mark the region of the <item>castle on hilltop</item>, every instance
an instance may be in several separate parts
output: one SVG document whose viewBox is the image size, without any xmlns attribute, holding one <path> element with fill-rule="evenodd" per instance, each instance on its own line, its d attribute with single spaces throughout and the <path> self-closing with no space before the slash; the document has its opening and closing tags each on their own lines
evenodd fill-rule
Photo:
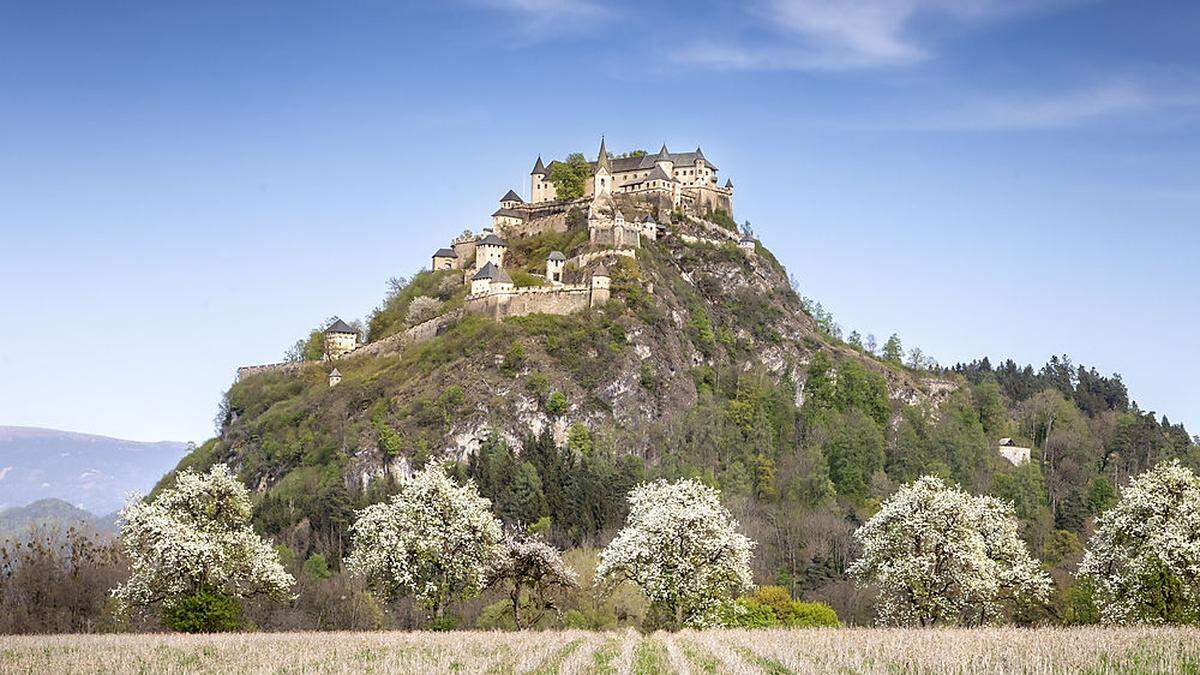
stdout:
<svg viewBox="0 0 1200 675">
<path fill-rule="evenodd" d="M 325 330 L 325 361 L 334 361 L 352 356 L 389 353 L 434 336 L 465 312 L 494 319 L 538 313 L 566 314 L 607 304 L 610 298 L 610 268 L 624 258 L 633 258 L 644 243 L 671 236 L 690 244 L 736 245 L 748 256 L 756 256 L 756 241 L 748 234 L 739 235 L 732 221 L 732 181 L 718 186 L 717 169 L 697 146 L 696 152 L 670 153 L 664 144 L 655 156 L 639 151 L 619 158 L 609 155 L 602 137 L 596 161 L 587 162 L 587 177 L 572 191 L 582 196 L 559 200 L 555 172 L 559 165 L 573 164 L 571 171 L 579 181 L 580 163 L 552 161 L 547 167 L 539 155 L 531 175 L 530 202 L 510 188 L 499 200 L 499 208 L 491 216 L 491 225 L 477 235 L 468 230 L 432 255 L 431 271 L 460 271 L 466 295 L 461 307 L 369 344 L 359 344 L 357 331 L 339 319 Z M 525 260 L 522 270 L 507 269 L 509 241 L 546 233 L 561 233 L 586 224 L 588 240 L 570 259 L 564 251 L 550 251 L 543 263 Z M 240 367 L 239 377 L 261 372 L 298 369 L 299 362 Z M 330 374 L 330 387 L 341 381 L 341 374 Z M 716 212 L 723 212 L 725 225 L 715 224 Z"/>
<path fill-rule="evenodd" d="M 645 240 L 653 241 L 668 233 L 668 226 L 658 222 L 681 214 L 704 215 L 718 210 L 731 215 L 733 186 L 730 180 L 722 187 L 717 185 L 717 168 L 705 158 L 699 147 L 692 153 L 670 153 L 664 144 L 657 155 L 638 153 L 616 158 L 609 155 L 602 137 L 596 161 L 588 163 L 589 177 L 583 182 L 582 196 L 574 199 L 557 199 L 558 189 L 551 178 L 558 161 L 545 166 L 539 155 L 531 176 L 531 201 L 527 202 L 511 188 L 499 201 L 500 208 L 492 214 L 492 226 L 477 236 L 467 233 L 433 254 L 431 270 L 462 269 L 470 288 L 465 311 L 497 318 L 540 312 L 566 314 L 581 308 L 597 306 L 608 302 L 610 278 L 603 263 L 587 277 L 584 268 L 604 257 L 632 257 Z M 518 286 L 505 269 L 505 254 L 508 244 L 503 237 L 521 237 L 568 230 L 567 215 L 574 210 L 586 214 L 589 249 L 569 261 L 561 251 L 551 252 L 536 285 Z M 725 229 L 720 233 L 751 254 L 754 250 L 753 240 Z M 575 283 L 565 283 L 568 266 L 574 271 Z"/>
<path fill-rule="evenodd" d="M 657 154 L 639 153 L 613 158 L 607 152 L 604 139 L 602 138 L 596 161 L 588 162 L 594 179 L 585 185 L 585 197 L 604 192 L 659 195 L 669 198 L 673 207 L 688 205 L 700 209 L 719 209 L 732 214 L 733 181 L 727 180 L 724 186 L 719 186 L 716 166 L 707 160 L 699 146 L 694 152 L 670 153 L 664 143 Z M 554 160 L 547 166 L 539 155 L 531 173 L 531 202 L 535 204 L 557 201 L 557 187 L 550 177 L 560 161 Z"/>
</svg>

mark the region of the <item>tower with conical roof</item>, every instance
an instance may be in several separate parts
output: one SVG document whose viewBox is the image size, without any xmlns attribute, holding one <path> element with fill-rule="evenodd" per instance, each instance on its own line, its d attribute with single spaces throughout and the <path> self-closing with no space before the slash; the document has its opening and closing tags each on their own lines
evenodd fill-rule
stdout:
<svg viewBox="0 0 1200 675">
<path fill-rule="evenodd" d="M 674 177 L 674 163 L 664 142 L 655 158 L 655 165 L 660 168 L 669 177 Z"/>
<path fill-rule="evenodd" d="M 593 194 L 598 197 L 603 194 L 611 194 L 613 186 L 612 166 L 606 148 L 604 136 L 602 136 L 595 170 L 593 178 Z"/>
<path fill-rule="evenodd" d="M 544 164 L 541 156 L 539 155 L 531 172 L 531 203 L 537 203 L 551 201 L 556 197 L 556 192 L 553 185 L 548 178 L 548 172 Z"/>
</svg>

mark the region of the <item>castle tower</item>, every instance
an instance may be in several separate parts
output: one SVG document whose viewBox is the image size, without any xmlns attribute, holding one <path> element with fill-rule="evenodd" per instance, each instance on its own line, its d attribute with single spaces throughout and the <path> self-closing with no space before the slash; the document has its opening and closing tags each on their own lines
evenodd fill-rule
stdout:
<svg viewBox="0 0 1200 675">
<path fill-rule="evenodd" d="M 453 248 L 441 248 L 433 254 L 432 261 L 431 270 L 436 271 L 454 269 L 458 267 L 459 261 L 459 257 Z"/>
<path fill-rule="evenodd" d="M 563 283 L 563 272 L 566 261 L 565 255 L 559 251 L 554 251 L 549 254 L 547 261 L 546 279 L 553 284 L 559 284 Z"/>
<path fill-rule="evenodd" d="M 525 203 L 524 200 L 511 189 L 500 199 L 500 206 L 504 209 L 513 209 Z"/>
<path fill-rule="evenodd" d="M 328 380 L 329 387 L 336 386 L 342 379 L 342 375 L 336 367 L 329 373 Z"/>
<path fill-rule="evenodd" d="M 608 303 L 610 298 L 610 279 L 607 268 L 601 263 L 599 267 L 594 271 L 591 277 L 590 302 L 590 307 L 594 307 L 602 306 Z"/>
<path fill-rule="evenodd" d="M 548 173 L 543 163 L 541 156 L 539 155 L 531 172 L 531 199 L 532 203 L 538 203 L 546 201 L 550 201 L 554 199 L 552 192 L 553 185 L 548 182 Z"/>
<path fill-rule="evenodd" d="M 613 189 L 613 181 L 611 165 L 606 149 L 604 137 L 602 135 L 595 172 L 593 178 L 593 195 L 598 196 L 605 194 L 610 194 Z"/>
<path fill-rule="evenodd" d="M 674 177 L 674 164 L 667 149 L 667 147 L 664 143 L 655 158 L 655 164 L 669 177 Z"/>
<path fill-rule="evenodd" d="M 715 182 L 715 178 L 709 178 L 705 158 L 699 145 L 695 152 L 694 167 L 694 183 L 700 185 L 708 185 Z"/>
<path fill-rule="evenodd" d="M 653 241 L 657 240 L 658 230 L 658 226 L 651 215 L 647 214 L 641 222 L 641 235 Z"/>
<path fill-rule="evenodd" d="M 488 262 L 471 277 L 471 287 L 470 291 L 471 295 L 477 295 L 490 293 L 491 287 L 491 282 L 496 268 L 492 263 Z"/>
<path fill-rule="evenodd" d="M 476 270 L 480 270 L 490 262 L 497 268 L 503 268 L 505 252 L 507 248 L 507 243 L 502 239 L 493 233 L 487 235 L 476 243 L 476 260 L 475 264 Z"/>
<path fill-rule="evenodd" d="M 358 336 L 357 331 L 340 319 L 335 317 L 335 321 L 324 331 L 325 343 L 325 360 L 336 359 L 356 349 Z"/>
</svg>

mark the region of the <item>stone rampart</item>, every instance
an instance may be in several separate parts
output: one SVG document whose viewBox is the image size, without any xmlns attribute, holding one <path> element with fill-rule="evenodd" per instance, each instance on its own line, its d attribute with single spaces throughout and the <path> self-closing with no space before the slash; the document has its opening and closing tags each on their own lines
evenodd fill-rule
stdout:
<svg viewBox="0 0 1200 675">
<path fill-rule="evenodd" d="M 464 310 L 455 310 L 413 326 L 401 332 L 364 345 L 342 356 L 339 360 L 347 360 L 367 356 L 380 356 L 402 351 L 405 347 L 428 340 L 442 333 L 447 326 L 463 316 Z M 237 379 L 268 372 L 294 372 L 310 362 L 281 362 L 277 363 L 240 367 L 237 371 Z"/>
<path fill-rule="evenodd" d="M 591 262 L 600 259 L 618 256 L 632 258 L 636 258 L 636 251 L 633 249 L 607 249 L 603 250 L 588 252 L 572 258 L 567 262 L 577 268 L 583 268 Z"/>
<path fill-rule="evenodd" d="M 468 313 L 485 316 L 497 320 L 512 316 L 521 316 L 535 313 L 568 314 L 590 307 L 591 301 L 591 286 L 582 285 L 571 285 L 516 288 L 508 292 L 482 294 L 470 296 L 466 299 L 466 309 Z"/>
<path fill-rule="evenodd" d="M 239 380 L 245 377 L 268 372 L 291 372 L 298 371 L 306 362 L 282 362 L 267 364 L 239 367 L 237 370 L 237 379 Z"/>
</svg>

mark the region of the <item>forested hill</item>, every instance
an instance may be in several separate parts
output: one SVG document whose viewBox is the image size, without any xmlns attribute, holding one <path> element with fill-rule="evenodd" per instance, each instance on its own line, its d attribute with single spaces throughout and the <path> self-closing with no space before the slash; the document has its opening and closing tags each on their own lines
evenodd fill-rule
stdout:
<svg viewBox="0 0 1200 675">
<path fill-rule="evenodd" d="M 232 385 L 221 405 L 221 433 L 186 458 L 180 467 L 228 462 L 257 494 L 257 525 L 303 557 L 319 552 L 338 566 L 355 509 L 385 497 L 405 473 L 430 461 L 454 461 L 459 475 L 473 477 L 504 520 L 539 524 L 560 547 L 604 544 L 621 523 L 627 488 L 651 477 L 698 476 L 718 487 L 757 547 L 754 564 L 759 583 L 780 582 L 799 596 L 831 603 L 846 621 L 864 620 L 871 606 L 843 574 L 855 554 L 851 533 L 898 485 L 926 473 L 942 474 L 975 493 L 992 493 L 1015 501 L 1029 543 L 1064 583 L 1050 611 L 1064 616 L 1079 611 L 1062 572 L 1076 561 L 1094 515 L 1113 501 L 1118 484 L 1165 457 L 1181 457 L 1196 465 L 1200 452 L 1183 428 L 1135 407 L 1120 380 L 1057 358 L 1041 369 L 981 361 L 943 370 L 918 357 L 905 366 L 896 341 L 873 356 L 855 335 L 843 342 L 825 314 L 810 315 L 784 269 L 761 244 L 752 255 L 732 244 L 688 243 L 680 235 L 702 224 L 675 219 L 670 237 L 645 243 L 634 258 L 611 256 L 612 300 L 607 306 L 567 316 L 533 315 L 497 321 L 467 315 L 436 337 L 389 356 L 345 358 L 336 364 L 344 379 L 333 388 L 327 382 L 328 364 L 312 361 L 295 372 L 254 374 Z M 382 340 L 418 320 L 459 309 L 466 293 L 461 271 L 423 272 L 396 284 L 368 321 L 368 340 Z M 587 229 L 569 217 L 570 230 L 511 240 L 506 262 L 517 285 L 532 283 L 553 249 L 574 256 L 588 249 Z M 1002 436 L 1034 449 L 1032 463 L 1017 468 L 1000 457 L 995 446 Z M 293 352 L 312 354 L 318 331 Z"/>
</svg>

